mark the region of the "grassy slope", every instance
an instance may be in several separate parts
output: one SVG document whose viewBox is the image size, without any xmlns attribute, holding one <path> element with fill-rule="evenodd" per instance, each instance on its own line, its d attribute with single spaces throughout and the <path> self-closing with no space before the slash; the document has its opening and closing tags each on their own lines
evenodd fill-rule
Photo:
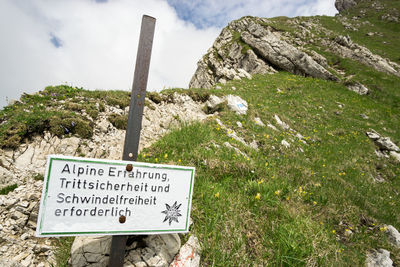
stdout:
<svg viewBox="0 0 400 267">
<path fill-rule="evenodd" d="M 360 96 L 335 83 L 316 79 L 299 77 L 286 73 L 280 73 L 275 75 L 257 76 L 253 80 L 233 82 L 212 93 L 219 94 L 237 94 L 247 100 L 250 106 L 248 116 L 238 116 L 229 112 L 223 112 L 220 116 L 224 122 L 247 140 L 254 138 L 263 146 L 257 152 L 229 139 L 213 119 L 205 124 L 193 124 L 174 131 L 143 153 L 141 160 L 152 162 L 158 161 L 196 166 L 197 170 L 192 214 L 194 221 L 193 231 L 200 239 L 204 247 L 203 260 L 205 265 L 227 266 L 261 264 L 288 266 L 314 264 L 327 266 L 336 265 L 362 265 L 368 248 L 386 248 L 392 252 L 393 259 L 399 262 L 400 252 L 389 245 L 384 234 L 379 228 L 384 224 L 391 224 L 400 229 L 399 191 L 400 187 L 398 163 L 387 159 L 382 160 L 376 157 L 374 144 L 366 137 L 365 132 L 372 128 L 394 140 L 400 140 L 398 128 L 400 117 L 399 108 L 380 104 L 376 99 L 369 96 Z M 291 140 L 291 133 L 254 125 L 255 115 L 263 120 L 273 122 L 273 114 L 278 115 L 294 129 L 306 137 L 308 145 L 294 141 L 288 150 L 279 145 L 282 139 Z M 249 159 L 238 156 L 222 145 L 227 140 L 249 155 Z M 379 173 L 387 182 L 379 184 L 374 183 L 372 177 Z M 371 119 L 364 120 L 359 116 L 366 113 Z M 235 121 L 240 121 L 245 128 L 238 128 Z M 347 237 L 348 229 L 355 233 Z M 258 201 L 255 197 L 258 192 L 261 197 Z M 231 85 L 239 89 L 232 92 Z M 388 91 L 397 97 L 398 92 Z M 386 77 L 398 82 L 398 78 Z M 283 93 L 277 93 L 277 88 L 281 89 Z M 344 108 L 339 108 L 338 103 L 343 104 Z M 305 153 L 297 151 L 301 147 Z"/>
</svg>

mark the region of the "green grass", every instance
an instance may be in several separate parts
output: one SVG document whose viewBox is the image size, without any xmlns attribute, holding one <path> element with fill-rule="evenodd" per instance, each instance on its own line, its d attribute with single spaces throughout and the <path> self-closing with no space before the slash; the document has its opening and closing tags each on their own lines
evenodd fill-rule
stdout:
<svg viewBox="0 0 400 267">
<path fill-rule="evenodd" d="M 54 239 L 54 246 L 56 246 L 56 249 L 54 254 L 55 256 L 56 262 L 56 266 L 61 267 L 66 267 L 71 266 L 68 264 L 68 260 L 70 256 L 70 252 L 74 239 L 74 237 L 62 237 Z"/>
<path fill-rule="evenodd" d="M 0 195 L 6 195 L 10 192 L 11 192 L 19 186 L 17 184 L 13 184 L 8 186 L 7 186 L 0 189 Z"/>
<path fill-rule="evenodd" d="M 95 120 L 100 112 L 104 111 L 106 104 L 123 108 L 129 105 L 130 93 L 123 91 L 88 91 L 63 85 L 58 86 L 50 86 L 36 94 L 32 95 L 24 94 L 19 101 L 11 105 L 4 107 L 0 112 L 0 148 L 17 148 L 21 143 L 35 135 L 40 134 L 47 130 L 56 135 L 61 136 L 75 134 L 83 138 L 88 138 L 92 137 L 94 124 L 89 118 Z M 83 111 L 87 114 L 85 117 Z"/>
<path fill-rule="evenodd" d="M 208 91 L 226 94 L 231 93 L 239 95 L 248 101 L 250 109 L 247 115 L 242 117 L 223 110 L 220 116 L 224 123 L 248 141 L 255 139 L 261 148 L 256 152 L 227 137 L 226 133 L 211 119 L 204 124 L 196 123 L 174 130 L 140 155 L 138 160 L 151 162 L 180 164 L 197 167 L 192 210 L 194 225 L 192 230 L 199 238 L 203 247 L 202 261 L 204 265 L 227 266 L 267 265 L 272 266 L 298 266 L 317 265 L 326 266 L 363 266 L 366 251 L 371 248 L 385 248 L 391 251 L 393 260 L 400 257 L 399 251 L 390 246 L 384 234 L 379 228 L 383 224 L 391 224 L 400 229 L 399 205 L 400 197 L 396 193 L 400 186 L 398 164 L 390 159 L 378 159 L 374 153 L 375 145 L 366 137 L 365 132 L 372 128 L 398 142 L 400 138 L 399 126 L 400 112 L 396 101 L 387 101 L 383 95 L 360 96 L 347 90 L 342 84 L 310 78 L 299 77 L 286 73 L 258 76 L 248 81 L 234 81 L 222 86 L 222 90 Z M 289 132 L 281 131 L 277 132 L 267 127 L 256 126 L 253 121 L 254 117 L 259 117 L 265 122 L 274 122 L 274 113 L 305 137 L 307 144 L 299 143 Z M 248 155 L 248 159 L 237 155 L 222 144 L 227 141 L 239 148 Z M 374 183 L 372 176 L 379 174 L 387 181 L 381 184 Z M 282 139 L 292 140 L 290 149 L 284 149 L 280 144 Z M 395 91 L 382 85 L 387 92 L 396 95 Z M 235 125 L 238 120 L 245 126 L 241 129 Z M 367 120 L 361 118 L 361 112 L 371 117 Z M 239 89 L 231 92 L 232 85 Z M 354 233 L 349 236 L 345 234 L 350 230 Z M 383 99 L 385 106 L 378 103 Z M 256 199 L 258 192 L 261 199 Z"/>
</svg>

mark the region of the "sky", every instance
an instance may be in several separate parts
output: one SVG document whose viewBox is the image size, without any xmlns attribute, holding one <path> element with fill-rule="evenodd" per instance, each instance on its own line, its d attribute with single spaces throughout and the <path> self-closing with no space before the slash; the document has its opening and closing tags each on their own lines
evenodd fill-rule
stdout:
<svg viewBox="0 0 400 267">
<path fill-rule="evenodd" d="M 22 93 L 34 93 L 50 85 L 65 84 L 91 90 L 98 89 L 131 90 L 142 14 L 157 18 L 147 91 L 159 91 L 165 88 L 187 88 L 190 80 L 196 69 L 197 62 L 207 51 L 223 28 L 231 21 L 247 15 L 265 17 L 288 16 L 333 15 L 337 13 L 332 0 L 152 0 L 0 0 L 0 108 L 15 99 L 19 99 Z"/>
</svg>

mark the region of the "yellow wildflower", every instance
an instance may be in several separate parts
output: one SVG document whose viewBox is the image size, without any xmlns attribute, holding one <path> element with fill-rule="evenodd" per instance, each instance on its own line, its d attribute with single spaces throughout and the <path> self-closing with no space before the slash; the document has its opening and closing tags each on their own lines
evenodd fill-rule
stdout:
<svg viewBox="0 0 400 267">
<path fill-rule="evenodd" d="M 166 152 L 164 155 L 164 159 L 167 159 L 168 158 L 168 154 Z"/>
<path fill-rule="evenodd" d="M 279 196 L 281 194 L 281 190 L 277 190 L 276 192 L 275 190 L 275 195 Z"/>
<path fill-rule="evenodd" d="M 260 200 L 261 196 L 260 192 L 259 194 L 258 192 L 255 197 L 256 200 Z"/>
<path fill-rule="evenodd" d="M 218 191 L 214 196 L 215 198 L 219 198 L 220 194 Z"/>
<path fill-rule="evenodd" d="M 258 184 L 260 184 L 264 182 L 264 179 L 262 179 L 258 181 Z"/>
</svg>

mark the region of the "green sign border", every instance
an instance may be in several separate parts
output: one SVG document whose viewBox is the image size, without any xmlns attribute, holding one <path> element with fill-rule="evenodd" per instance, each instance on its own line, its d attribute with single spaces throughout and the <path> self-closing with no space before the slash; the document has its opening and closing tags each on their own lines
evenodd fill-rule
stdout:
<svg viewBox="0 0 400 267">
<path fill-rule="evenodd" d="M 48 161 L 49 159 L 46 180 L 46 187 L 44 192 L 43 203 L 44 204 L 40 206 L 41 210 L 43 208 L 41 215 L 40 222 L 38 234 L 40 236 L 53 236 L 57 235 L 61 236 L 88 235 L 109 234 L 150 233 L 160 233 L 167 232 L 171 233 L 176 232 L 188 232 L 189 216 L 192 197 L 192 193 L 195 168 L 179 167 L 168 167 L 168 165 L 161 166 L 150 166 L 145 163 L 125 161 L 124 162 L 118 161 L 112 162 L 100 159 L 89 159 L 73 157 L 68 158 L 52 155 L 48 155 Z M 133 167 L 141 167 L 161 169 L 183 170 L 187 171 L 191 171 L 191 177 L 189 189 L 188 206 L 187 211 L 186 224 L 184 229 L 151 230 L 144 230 L 122 231 L 102 231 L 72 232 L 42 232 L 43 223 L 45 214 L 48 190 L 52 164 L 54 160 L 74 162 L 79 162 L 92 163 L 114 165 L 121 165 L 132 164 Z"/>
</svg>

